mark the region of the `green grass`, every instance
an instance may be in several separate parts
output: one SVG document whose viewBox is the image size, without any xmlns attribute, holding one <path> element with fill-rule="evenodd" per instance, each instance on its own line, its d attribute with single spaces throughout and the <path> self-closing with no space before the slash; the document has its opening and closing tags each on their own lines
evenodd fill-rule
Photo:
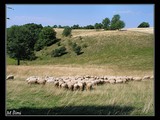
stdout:
<svg viewBox="0 0 160 120">
<path fill-rule="evenodd" d="M 45 86 L 37 85 L 31 85 L 26 84 L 24 80 L 17 80 L 15 81 L 7 81 L 6 90 L 7 88 L 6 99 L 6 105 L 7 111 L 20 111 L 22 115 L 147 115 L 152 116 L 154 115 L 153 86 L 153 80 L 141 82 L 130 82 L 127 84 L 114 84 L 116 85 L 106 84 L 95 87 L 92 91 L 71 91 L 67 90 L 59 89 L 55 87 L 51 84 L 46 84 Z"/>
<path fill-rule="evenodd" d="M 83 31 L 87 33 L 87 31 L 83 30 L 79 31 L 81 37 L 74 37 L 74 35 L 77 35 L 77 30 L 73 31 L 73 37 L 71 38 L 62 37 L 60 42 L 63 45 L 67 48 L 68 53 L 60 57 L 51 57 L 51 51 L 58 47 L 57 44 L 51 45 L 53 46 L 46 47 L 42 50 L 38 52 L 36 52 L 36 57 L 37 55 L 38 59 L 33 61 L 21 61 L 21 64 L 33 65 L 34 64 L 41 65 L 48 64 L 61 64 L 65 65 L 66 64 L 71 65 L 69 64 L 88 65 L 114 65 L 125 68 L 130 69 L 138 69 L 145 70 L 143 69 L 149 70 L 153 69 L 154 59 L 154 35 L 152 34 L 133 32 L 130 31 L 105 33 L 97 35 L 94 35 L 96 32 L 91 35 L 85 36 L 81 36 L 82 32 Z M 75 42 L 82 46 L 83 46 L 84 44 L 88 46 L 82 49 L 83 54 L 77 56 L 73 51 L 69 45 L 69 41 Z M 7 59 L 7 64 L 10 65 L 15 63 L 9 59 Z M 99 31 L 96 33 L 101 33 L 105 31 Z M 90 30 L 89 33 L 91 32 Z"/>
<path fill-rule="evenodd" d="M 115 85 L 107 84 L 95 87 L 95 89 L 91 91 L 69 91 L 55 88 L 52 84 L 46 84 L 45 86 L 37 85 L 29 85 L 23 80 L 27 77 L 34 75 L 40 76 L 49 75 L 53 76 L 76 75 L 87 75 L 85 74 L 94 75 L 128 75 L 139 76 L 148 75 L 152 74 L 153 70 L 154 58 L 154 34 L 149 34 L 137 32 L 127 31 L 120 32 L 120 31 L 107 32 L 103 31 L 81 30 L 74 30 L 71 38 L 66 38 L 61 36 L 62 29 L 57 32 L 57 37 L 61 39 L 60 43 L 66 47 L 68 53 L 60 57 L 56 57 L 52 58 L 50 54 L 52 50 L 58 47 L 57 44 L 47 47 L 40 51 L 36 52 L 37 59 L 33 61 L 21 61 L 21 66 L 13 66 L 17 64 L 17 61 L 6 56 L 7 66 L 7 74 L 15 74 L 15 81 L 6 81 L 6 105 L 7 111 L 20 111 L 22 115 L 147 115 L 154 116 L 153 84 L 153 80 L 149 81 L 139 82 L 130 82 L 127 84 L 117 84 Z M 82 50 L 84 53 L 78 56 L 74 53 L 69 45 L 69 41 L 75 42 L 82 46 L 83 44 L 88 46 L 84 48 Z"/>
</svg>

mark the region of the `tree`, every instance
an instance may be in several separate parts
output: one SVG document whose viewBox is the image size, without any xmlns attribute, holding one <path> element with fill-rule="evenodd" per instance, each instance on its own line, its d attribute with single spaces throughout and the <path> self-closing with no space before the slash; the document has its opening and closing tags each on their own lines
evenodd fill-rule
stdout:
<svg viewBox="0 0 160 120">
<path fill-rule="evenodd" d="M 113 30 L 117 30 L 118 28 L 118 30 L 123 28 L 124 26 L 125 28 L 125 23 L 124 22 L 120 20 L 120 16 L 121 15 L 118 14 L 114 15 L 111 21 L 110 29 Z"/>
<path fill-rule="evenodd" d="M 102 29 L 103 25 L 100 23 L 95 23 L 94 28 L 97 29 Z"/>
<path fill-rule="evenodd" d="M 110 21 L 109 18 L 106 18 L 102 21 L 103 29 L 108 30 L 109 30 Z"/>
<path fill-rule="evenodd" d="M 7 54 L 10 55 L 8 56 L 17 60 L 17 65 L 20 65 L 20 60 L 31 60 L 35 58 L 35 55 L 33 49 L 31 49 L 30 42 L 30 41 L 32 38 L 31 34 L 28 28 L 24 27 L 25 26 L 19 26 L 15 25 L 7 29 Z"/>
<path fill-rule="evenodd" d="M 65 27 L 62 33 L 63 36 L 68 37 L 66 36 L 71 36 L 71 31 L 73 30 L 69 27 Z"/>
<path fill-rule="evenodd" d="M 30 42 L 29 45 L 30 43 L 30 48 L 34 50 L 35 43 L 36 43 L 39 38 L 39 34 L 43 28 L 44 27 L 40 24 L 28 23 L 29 24 L 25 24 L 24 27 L 28 28 L 30 32 L 31 37 L 32 39 L 28 42 Z"/>
<path fill-rule="evenodd" d="M 116 25 L 118 30 L 124 28 L 125 27 L 125 23 L 122 21 L 120 20 L 116 22 Z"/>
<path fill-rule="evenodd" d="M 139 28 L 143 28 L 150 27 L 149 23 L 145 22 L 143 22 L 137 27 Z"/>
<path fill-rule="evenodd" d="M 54 24 L 53 28 L 57 28 L 59 26 L 55 25 Z"/>
<path fill-rule="evenodd" d="M 79 29 L 79 25 L 77 24 L 78 25 L 74 25 L 73 24 L 72 29 Z"/>
<path fill-rule="evenodd" d="M 46 46 L 49 46 L 55 43 L 56 41 L 57 43 L 56 34 L 55 30 L 51 27 L 44 27 L 39 34 L 39 38 L 36 43 L 35 46 L 35 50 L 38 51 L 42 49 Z"/>
</svg>

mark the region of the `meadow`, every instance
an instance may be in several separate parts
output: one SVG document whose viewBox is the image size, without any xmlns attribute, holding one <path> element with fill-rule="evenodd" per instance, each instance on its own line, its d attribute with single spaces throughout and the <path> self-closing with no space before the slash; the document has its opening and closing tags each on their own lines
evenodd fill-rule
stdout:
<svg viewBox="0 0 160 120">
<path fill-rule="evenodd" d="M 21 111 L 21 115 L 132 115 L 145 115 L 154 116 L 154 80 L 143 81 L 139 82 L 133 81 L 126 84 L 106 84 L 94 87 L 94 89 L 90 91 L 70 91 L 56 88 L 52 84 L 40 85 L 28 85 L 25 80 L 28 77 L 33 75 L 40 76 L 45 76 L 45 75 L 58 77 L 65 76 L 87 75 L 100 76 L 106 75 L 123 76 L 137 76 L 154 75 L 154 35 L 155 34 L 130 30 L 118 31 L 111 31 L 79 30 L 72 30 L 72 37 L 62 37 L 61 34 L 63 29 L 56 29 L 58 38 L 60 39 L 61 44 L 67 48 L 67 54 L 60 57 L 51 57 L 51 51 L 58 47 L 57 44 L 47 47 L 40 51 L 36 52 L 37 59 L 32 61 L 22 61 L 20 66 L 16 66 L 16 60 L 6 57 L 7 64 L 6 67 L 6 75 L 11 74 L 15 75 L 15 80 L 11 81 L 6 81 L 6 111 Z M 69 43 L 74 42 L 82 46 L 82 54 L 77 56 L 71 49 Z"/>
</svg>

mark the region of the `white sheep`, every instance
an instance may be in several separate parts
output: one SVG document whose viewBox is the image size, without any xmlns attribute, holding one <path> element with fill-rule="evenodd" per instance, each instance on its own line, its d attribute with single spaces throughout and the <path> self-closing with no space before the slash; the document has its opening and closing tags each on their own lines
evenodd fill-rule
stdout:
<svg viewBox="0 0 160 120">
<path fill-rule="evenodd" d="M 154 78 L 153 74 L 151 77 L 150 75 L 150 79 L 154 79 Z"/>
<path fill-rule="evenodd" d="M 123 80 L 121 79 L 116 79 L 116 83 L 123 83 Z"/>
<path fill-rule="evenodd" d="M 136 81 L 141 81 L 143 79 L 140 77 L 134 77 L 133 80 Z"/>
<path fill-rule="evenodd" d="M 91 82 L 87 82 L 89 83 L 86 83 L 86 90 L 89 90 L 93 89 L 93 84 Z"/>
<path fill-rule="evenodd" d="M 68 88 L 68 87 L 67 83 L 62 83 L 61 86 L 61 88 L 66 88 L 64 89 Z"/>
<path fill-rule="evenodd" d="M 79 86 L 76 82 L 73 87 L 73 90 L 78 90 L 79 88 Z"/>
<path fill-rule="evenodd" d="M 14 78 L 14 76 L 12 75 L 8 75 L 6 79 L 7 80 L 13 80 Z"/>
<path fill-rule="evenodd" d="M 144 76 L 142 79 L 142 80 L 146 80 L 150 79 L 150 76 Z"/>
<path fill-rule="evenodd" d="M 59 85 L 59 81 L 54 81 L 54 86 L 58 87 Z"/>
<path fill-rule="evenodd" d="M 114 79 L 109 79 L 109 83 L 114 84 L 116 83 L 116 80 Z"/>
<path fill-rule="evenodd" d="M 27 83 L 30 84 L 36 84 L 37 82 L 37 78 L 32 78 L 28 80 Z"/>
<path fill-rule="evenodd" d="M 67 83 L 68 87 L 69 90 L 73 90 L 74 84 L 75 83 L 69 82 Z"/>
<path fill-rule="evenodd" d="M 37 84 L 41 84 L 45 85 L 46 81 L 46 80 L 42 78 L 38 78 L 37 80 Z"/>
<path fill-rule="evenodd" d="M 80 82 L 76 83 L 78 84 L 80 90 L 83 91 L 84 89 L 84 83 Z"/>
</svg>

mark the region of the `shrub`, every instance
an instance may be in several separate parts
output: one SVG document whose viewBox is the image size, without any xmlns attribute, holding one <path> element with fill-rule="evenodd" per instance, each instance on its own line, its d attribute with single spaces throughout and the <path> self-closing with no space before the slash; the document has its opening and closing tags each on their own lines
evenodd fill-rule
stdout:
<svg viewBox="0 0 160 120">
<path fill-rule="evenodd" d="M 62 35 L 66 37 L 71 36 L 71 30 L 73 30 L 69 27 L 65 27 L 62 33 Z"/>
<path fill-rule="evenodd" d="M 143 22 L 137 27 L 140 28 L 145 28 L 150 26 L 149 23 L 145 22 Z"/>
<path fill-rule="evenodd" d="M 82 54 L 81 53 L 81 49 L 82 50 L 80 45 L 79 47 L 76 43 L 72 43 L 72 48 L 74 52 L 78 55 Z"/>
<path fill-rule="evenodd" d="M 51 56 L 54 57 L 59 57 L 65 54 L 66 54 L 66 49 L 63 45 L 62 47 L 60 47 L 52 51 Z"/>
</svg>

